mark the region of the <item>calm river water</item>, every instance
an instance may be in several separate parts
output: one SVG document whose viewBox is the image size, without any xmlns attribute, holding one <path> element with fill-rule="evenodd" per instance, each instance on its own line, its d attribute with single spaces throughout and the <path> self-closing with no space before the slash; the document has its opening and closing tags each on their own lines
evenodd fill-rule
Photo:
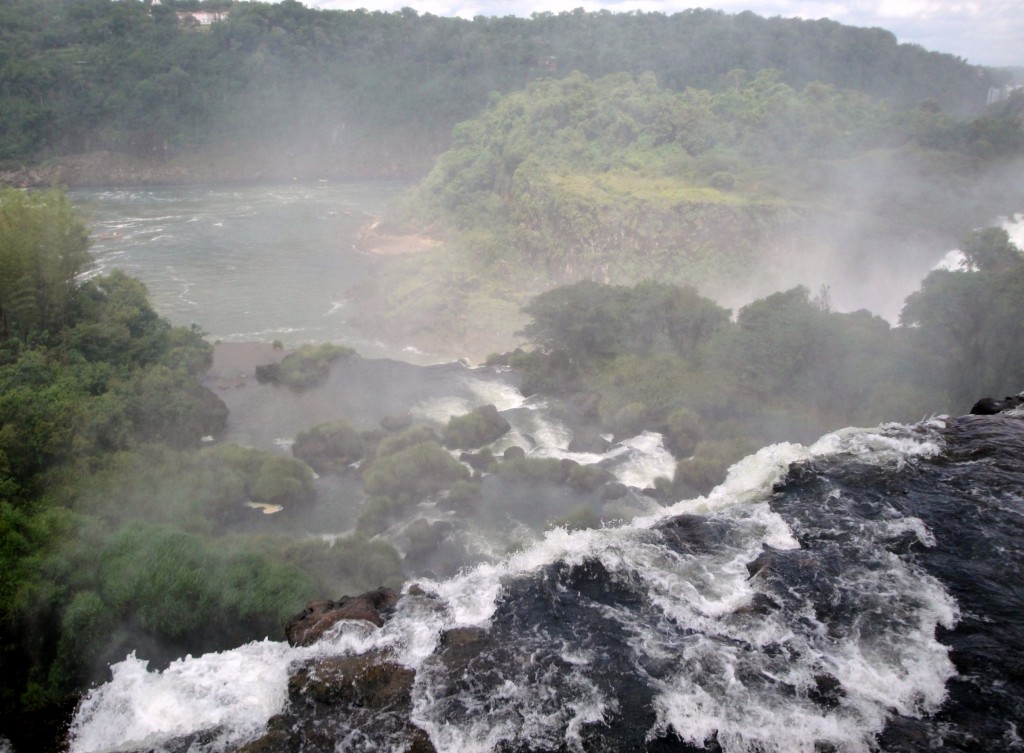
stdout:
<svg viewBox="0 0 1024 753">
<path fill-rule="evenodd" d="M 351 289 L 364 283 L 374 258 L 354 248 L 357 232 L 409 186 L 403 182 L 347 182 L 331 183 L 209 187 L 170 187 L 118 190 L 74 190 L 70 196 L 86 213 L 93 229 L 92 252 L 96 260 L 92 276 L 119 268 L 146 283 L 155 309 L 176 325 L 198 324 L 214 340 L 241 342 L 281 340 L 287 347 L 307 342 L 332 341 L 351 345 L 364 355 L 400 357 L 406 360 L 432 360 L 406 348 L 364 340 L 348 324 Z"/>
</svg>

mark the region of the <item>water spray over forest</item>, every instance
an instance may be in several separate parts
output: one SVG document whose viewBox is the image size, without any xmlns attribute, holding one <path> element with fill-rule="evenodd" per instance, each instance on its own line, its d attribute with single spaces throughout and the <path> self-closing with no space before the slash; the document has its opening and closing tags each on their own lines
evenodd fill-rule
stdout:
<svg viewBox="0 0 1024 753">
<path fill-rule="evenodd" d="M 1021 626 L 1013 574 L 1019 564 L 1024 263 L 1019 237 L 1024 201 L 1024 102 L 1012 74 L 904 44 L 884 30 L 696 9 L 676 14 L 584 12 L 463 20 L 415 12 L 316 11 L 295 2 L 13 0 L 0 13 L 0 181 L 0 290 L 0 750 L 406 751 L 959 751 L 1019 748 Z"/>
</svg>

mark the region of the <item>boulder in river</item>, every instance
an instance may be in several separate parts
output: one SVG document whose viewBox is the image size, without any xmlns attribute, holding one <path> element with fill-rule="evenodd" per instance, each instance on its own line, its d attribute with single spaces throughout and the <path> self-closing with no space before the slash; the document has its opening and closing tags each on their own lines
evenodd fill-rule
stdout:
<svg viewBox="0 0 1024 753">
<path fill-rule="evenodd" d="M 307 646 L 313 644 L 338 622 L 344 620 L 360 620 L 369 622 L 378 627 L 382 626 L 390 615 L 398 601 L 398 594 L 389 588 L 380 588 L 355 597 L 345 596 L 338 600 L 325 600 L 310 602 L 303 610 L 288 621 L 285 630 L 289 643 L 294 646 Z"/>
</svg>

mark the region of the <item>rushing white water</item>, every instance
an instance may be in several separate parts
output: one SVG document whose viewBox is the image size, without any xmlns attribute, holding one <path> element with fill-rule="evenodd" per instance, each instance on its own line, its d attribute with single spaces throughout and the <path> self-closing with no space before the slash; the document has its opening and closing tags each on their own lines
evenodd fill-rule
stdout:
<svg viewBox="0 0 1024 753">
<path fill-rule="evenodd" d="M 1020 249 L 1024 249 L 1024 213 L 1019 213 L 1000 219 L 997 224 L 1006 231 L 1011 242 Z M 935 265 L 934 269 L 942 269 L 950 271 L 956 271 L 964 269 L 967 261 L 962 251 L 958 249 L 952 249 Z"/>
<path fill-rule="evenodd" d="M 934 455 L 941 447 L 933 423 L 911 428 L 895 426 L 835 432 L 808 448 L 790 443 L 767 447 L 733 466 L 726 481 L 706 497 L 690 500 L 616 528 L 548 532 L 541 541 L 513 555 L 475 567 L 449 580 L 420 580 L 417 594 L 405 594 L 394 617 L 379 630 L 350 622 L 312 648 L 298 649 L 274 642 L 255 643 L 224 653 L 183 659 L 162 672 L 148 672 L 143 661 L 130 657 L 112 668 L 113 680 L 89 693 L 71 731 L 71 753 L 89 753 L 150 744 L 202 730 L 217 730 L 209 751 L 250 738 L 285 705 L 288 668 L 313 656 L 388 648 L 401 663 L 417 670 L 412 718 L 441 753 L 489 752 L 502 743 L 565 746 L 582 751 L 584 729 L 619 712 L 618 702 L 598 678 L 607 659 L 588 646 L 588 629 L 597 641 L 611 632 L 624 636 L 623 659 L 651 694 L 652 735 L 671 731 L 697 745 L 714 735 L 727 753 L 813 753 L 822 740 L 843 751 L 868 751 L 892 710 L 911 716 L 936 709 L 954 667 L 935 635 L 936 625 L 953 626 L 957 606 L 934 580 L 889 552 L 879 543 L 907 531 L 926 547 L 935 543 L 921 521 L 902 517 L 860 522 L 842 537 L 846 563 L 826 585 L 855 606 L 854 623 L 829 626 L 800 588 L 821 588 L 819 581 L 796 581 L 783 606 L 760 614 L 750 611 L 772 577 L 747 566 L 765 552 L 806 559 L 809 574 L 822 564 L 820 552 L 803 552 L 792 527 L 766 502 L 793 462 L 849 458 L 878 467 L 898 467 L 913 457 Z M 528 631 L 516 627 L 521 616 L 506 603 L 510 590 L 525 588 L 553 566 L 572 569 L 598 563 L 609 579 L 642 596 L 643 610 L 613 601 L 591 604 L 581 592 L 573 598 L 601 623 L 593 627 L 542 622 Z M 497 684 L 450 691 L 437 651 L 443 631 L 462 626 L 484 626 L 515 659 L 501 665 Z M 680 515 L 722 535 L 710 542 L 668 546 L 667 532 Z M 824 677 L 836 678 L 842 693 L 827 704 L 813 701 Z M 529 657 L 547 655 L 558 659 L 546 671 L 535 671 Z M 511 630 L 515 640 L 501 641 L 502 630 Z"/>
<path fill-rule="evenodd" d="M 658 477 L 672 478 L 676 460 L 664 447 L 662 436 L 655 432 L 644 432 L 616 444 L 603 453 L 574 452 L 569 449 L 573 438 L 571 428 L 553 415 L 546 400 L 528 400 L 513 386 L 503 381 L 466 376 L 460 382 L 464 388 L 459 393 L 424 401 L 414 406 L 410 412 L 416 418 L 442 426 L 452 417 L 465 414 L 482 405 L 493 404 L 511 424 L 510 432 L 491 446 L 494 452 L 499 453 L 512 446 L 520 446 L 534 457 L 573 460 L 581 464 L 598 464 L 613 473 L 620 482 L 640 489 L 652 486 Z"/>
</svg>

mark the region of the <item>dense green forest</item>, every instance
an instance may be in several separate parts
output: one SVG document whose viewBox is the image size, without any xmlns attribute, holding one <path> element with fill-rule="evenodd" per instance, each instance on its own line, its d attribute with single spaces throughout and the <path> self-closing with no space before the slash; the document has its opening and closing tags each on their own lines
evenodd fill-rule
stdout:
<svg viewBox="0 0 1024 753">
<path fill-rule="evenodd" d="M 972 231 L 962 242 L 965 260 L 960 270 L 934 270 L 905 302 L 898 328 L 867 311 L 842 313 L 831 310 L 827 289 L 814 296 L 803 286 L 772 294 L 742 307 L 735 315 L 690 288 L 649 281 L 630 286 L 582 282 L 545 292 L 525 307 L 529 322 L 523 332 L 533 349 L 492 357 L 492 361 L 512 365 L 523 371 L 523 393 L 558 394 L 582 413 L 581 418 L 623 439 L 647 428 L 661 432 L 678 462 L 675 478 L 658 489 L 665 500 L 693 497 L 721 482 L 728 465 L 770 442 L 784 441 L 810 442 L 825 432 L 849 425 L 873 425 L 890 420 L 914 421 L 937 412 L 964 413 L 979 396 L 1015 394 L 1024 383 L 1020 322 L 1024 320 L 1024 256 L 1001 228 Z"/>
<path fill-rule="evenodd" d="M 284 621 L 308 600 L 324 593 L 353 592 L 402 579 L 399 555 L 390 545 L 354 535 L 338 546 L 294 536 L 253 532 L 243 524 L 252 518 L 244 503 L 282 505 L 286 514 L 312 506 L 315 495 L 312 470 L 297 459 L 222 443 L 207 445 L 202 439 L 222 431 L 228 413 L 222 401 L 199 382 L 209 365 L 212 347 L 197 328 L 173 327 L 151 309 L 143 284 L 121 273 L 88 277 L 87 229 L 63 194 L 0 190 L 0 677 L 0 717 L 61 704 L 105 672 L 108 663 L 137 648 L 157 663 L 189 652 L 217 650 L 283 633 Z M 294 373 L 315 372 L 319 357 L 338 357 L 340 349 L 301 360 Z M 5 721 L 3 733 L 14 738 L 32 731 Z"/>
<path fill-rule="evenodd" d="M 812 81 L 886 100 L 895 110 L 911 110 L 925 103 L 956 116 L 979 113 L 989 85 L 1002 82 L 1006 75 L 912 45 L 900 44 L 887 30 L 846 27 L 828 20 L 806 21 L 696 9 L 668 16 L 657 13 L 539 13 L 530 18 L 442 18 L 405 9 L 395 13 L 313 10 L 291 0 L 278 3 L 103 0 L 7 0 L 0 9 L 0 165 L 11 167 L 87 152 L 105 151 L 160 161 L 202 152 L 233 161 L 239 175 L 249 175 L 243 164 L 264 162 L 286 177 L 324 173 L 359 175 L 421 174 L 448 145 L 452 125 L 477 114 L 493 95 L 519 90 L 534 79 L 561 78 L 577 70 L 593 78 L 617 72 L 649 73 L 668 91 L 729 89 L 738 74 L 753 77 L 766 68 L 778 71 L 779 81 L 800 91 Z M 228 10 L 228 18 L 200 29 L 180 22 L 175 12 L 186 8 Z"/>
<path fill-rule="evenodd" d="M 520 91 L 495 99 L 483 113 L 453 129 L 452 145 L 412 193 L 394 207 L 379 228 L 390 233 L 425 232 L 446 243 L 415 258 L 388 260 L 377 288 L 358 291 L 366 309 L 365 325 L 390 336 L 426 337 L 435 348 L 445 344 L 421 329 L 426 321 L 471 352 L 480 345 L 476 333 L 501 334 L 507 343 L 520 323 L 515 308 L 550 286 L 584 280 L 632 285 L 650 278 L 698 287 L 702 293 L 733 307 L 797 282 L 830 286 L 841 309 L 870 308 L 894 316 L 895 306 L 964 233 L 1024 207 L 1024 186 L 1018 178 L 1024 154 L 1024 97 L 1019 94 L 974 117 L 956 119 L 931 103 L 905 110 L 861 92 L 813 82 L 798 88 L 784 82 L 778 70 L 763 70 L 754 76 L 736 70 L 729 87 L 670 91 L 649 74 L 618 73 L 593 80 L 581 73 L 533 82 Z"/>
</svg>

